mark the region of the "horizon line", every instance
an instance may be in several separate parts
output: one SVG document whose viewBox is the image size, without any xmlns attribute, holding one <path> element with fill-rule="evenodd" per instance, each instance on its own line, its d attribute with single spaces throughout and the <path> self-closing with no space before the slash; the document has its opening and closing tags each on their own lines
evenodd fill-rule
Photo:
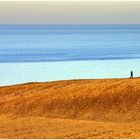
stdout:
<svg viewBox="0 0 140 140">
<path fill-rule="evenodd" d="M 120 23 L 122 24 L 38 24 L 34 23 L 36 24 L 30 24 L 27 23 L 23 24 L 0 24 L 0 26 L 102 26 L 103 25 L 108 26 L 121 25 L 126 26 L 135 25 L 140 26 L 140 23 L 133 24 L 127 23 L 129 24 Z"/>
</svg>

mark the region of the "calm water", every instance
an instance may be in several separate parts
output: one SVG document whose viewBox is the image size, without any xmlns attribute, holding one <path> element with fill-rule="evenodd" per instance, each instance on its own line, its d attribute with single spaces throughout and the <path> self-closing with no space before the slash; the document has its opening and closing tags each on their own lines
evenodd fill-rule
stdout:
<svg viewBox="0 0 140 140">
<path fill-rule="evenodd" d="M 105 26 L 100 26 L 0 26 L 0 85 L 6 85 L 20 83 L 24 82 L 39 81 L 50 81 L 68 79 L 104 78 L 123 77 L 129 77 L 130 70 L 134 70 L 135 76 L 140 76 L 140 25 L 125 25 L 121 26 L 116 25 L 112 26 L 108 25 Z"/>
</svg>

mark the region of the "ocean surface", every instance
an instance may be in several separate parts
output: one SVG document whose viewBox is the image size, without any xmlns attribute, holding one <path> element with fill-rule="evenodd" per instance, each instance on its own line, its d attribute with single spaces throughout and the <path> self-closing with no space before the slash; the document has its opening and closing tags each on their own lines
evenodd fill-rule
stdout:
<svg viewBox="0 0 140 140">
<path fill-rule="evenodd" d="M 82 79 L 113 78 L 130 77 L 130 71 L 133 70 L 135 76 L 140 76 L 140 25 L 58 25 L 19 25 L 1 25 L 0 28 L 0 85 L 9 85 L 26 82 L 46 81 L 50 81 L 72 79 Z"/>
</svg>

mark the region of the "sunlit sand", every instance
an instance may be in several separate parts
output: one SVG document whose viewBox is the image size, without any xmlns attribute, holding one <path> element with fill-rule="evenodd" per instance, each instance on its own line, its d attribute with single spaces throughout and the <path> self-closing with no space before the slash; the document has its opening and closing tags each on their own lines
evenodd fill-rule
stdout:
<svg viewBox="0 0 140 140">
<path fill-rule="evenodd" d="M 135 78 L 131 79 L 114 79 L 92 80 L 74 80 L 53 82 L 39 83 L 33 83 L 10 86 L 0 88 L 0 138 L 140 138 L 140 78 Z"/>
</svg>

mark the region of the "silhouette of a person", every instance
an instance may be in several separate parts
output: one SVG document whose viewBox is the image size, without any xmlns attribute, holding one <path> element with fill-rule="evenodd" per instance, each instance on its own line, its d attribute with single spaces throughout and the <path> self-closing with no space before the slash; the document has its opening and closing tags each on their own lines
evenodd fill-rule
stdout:
<svg viewBox="0 0 140 140">
<path fill-rule="evenodd" d="M 133 71 L 131 71 L 131 77 L 129 78 L 133 78 Z"/>
</svg>

